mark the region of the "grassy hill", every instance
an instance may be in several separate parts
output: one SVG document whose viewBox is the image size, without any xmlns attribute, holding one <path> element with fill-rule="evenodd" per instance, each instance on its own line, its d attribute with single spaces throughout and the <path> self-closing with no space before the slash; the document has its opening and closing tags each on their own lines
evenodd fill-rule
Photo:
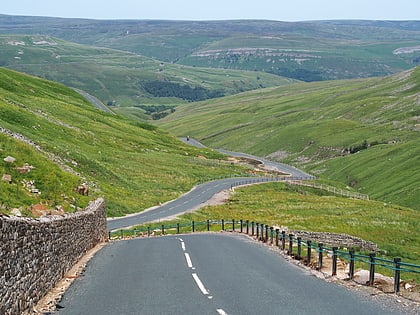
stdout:
<svg viewBox="0 0 420 315">
<path fill-rule="evenodd" d="M 214 69 L 206 69 L 172 64 L 162 62 L 136 54 L 119 50 L 82 45 L 47 36 L 33 35 L 0 35 L 0 65 L 62 83 L 68 86 L 84 90 L 101 99 L 103 103 L 112 105 L 118 111 L 123 113 L 132 111 L 136 108 L 140 115 L 145 112 L 144 108 L 150 105 L 166 105 L 166 109 L 172 108 L 181 103 L 216 97 L 222 95 L 229 95 L 248 90 L 264 87 L 287 84 L 292 80 L 261 72 Z M 183 93 L 174 93 L 174 89 Z"/>
<path fill-rule="evenodd" d="M 12 175 L 12 184 L 0 180 L 0 210 L 7 212 L 14 208 L 21 208 L 24 213 L 31 204 L 43 203 L 52 209 L 60 204 L 68 211 L 86 205 L 90 198 L 106 196 L 108 214 L 112 216 L 139 211 L 177 197 L 203 180 L 238 174 L 244 174 L 244 170 L 220 161 L 221 156 L 210 150 L 200 150 L 184 145 L 174 137 L 148 124 L 130 121 L 118 116 L 99 111 L 74 91 L 62 85 L 9 70 L 0 67 L 0 127 L 8 132 L 0 134 L 0 175 Z M 73 190 L 84 180 L 90 185 L 90 197 L 78 195 Z M 35 180 L 36 189 L 41 191 L 40 195 L 28 192 L 23 186 L 22 181 Z M 34 167 L 32 171 L 25 173 L 20 173 L 17 167 L 25 166 L 25 162 Z M 24 142 L 12 138 L 11 133 L 28 140 Z M 16 159 L 13 163 L 3 161 L 8 155 Z M 73 169 L 72 173 L 63 172 L 62 168 Z M 56 162 L 60 162 L 61 168 L 57 167 Z"/>
<path fill-rule="evenodd" d="M 150 57 L 165 62 L 201 67 L 263 71 L 300 80 L 310 81 L 366 77 L 385 75 L 408 69 L 419 64 L 420 21 L 329 21 L 289 22 L 254 20 L 211 21 L 102 20 L 69 19 L 11 16 L 0 15 L 0 34 L 40 34 L 52 36 L 78 43 L 123 50 Z"/>
<path fill-rule="evenodd" d="M 420 67 L 388 77 L 309 83 L 298 83 L 284 87 L 272 88 L 249 92 L 216 100 L 179 106 L 177 111 L 159 122 L 159 126 L 177 135 L 189 135 L 214 148 L 222 148 L 264 156 L 297 165 L 327 181 L 335 181 L 353 188 L 374 198 L 419 209 L 420 155 L 419 119 Z"/>
</svg>

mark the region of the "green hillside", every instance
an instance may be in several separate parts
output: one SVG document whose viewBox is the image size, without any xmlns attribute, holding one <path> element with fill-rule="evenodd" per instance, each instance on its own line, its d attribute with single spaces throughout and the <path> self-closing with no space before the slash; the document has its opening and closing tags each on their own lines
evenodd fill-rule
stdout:
<svg viewBox="0 0 420 315">
<path fill-rule="evenodd" d="M 150 105 L 164 105 L 171 107 L 190 101 L 202 100 L 264 87 L 288 84 L 291 80 L 263 72 L 197 68 L 166 63 L 136 54 L 119 50 L 82 45 L 47 36 L 33 35 L 0 35 L 0 65 L 62 83 L 68 86 L 86 91 L 97 97 L 104 103 L 115 107 L 116 111 L 128 112 L 137 109 L 141 113 L 145 112 L 144 107 Z"/>
<path fill-rule="evenodd" d="M 201 67 L 205 67 L 262 71 L 305 81 L 312 81 L 366 77 L 386 75 L 408 69 L 419 64 L 420 21 L 374 21 L 352 20 L 289 22 L 257 20 L 199 21 L 120 20 L 108 20 L 67 19 L 0 15 L 0 34 L 43 34 L 78 43 L 127 51 L 146 56 L 165 62 Z"/>
<path fill-rule="evenodd" d="M 12 175 L 12 184 L 0 180 L 0 210 L 8 212 L 15 208 L 23 207 L 23 213 L 32 204 L 43 203 L 52 209 L 60 204 L 68 211 L 87 204 L 90 198 L 105 196 L 108 214 L 112 216 L 140 211 L 144 209 L 175 198 L 192 188 L 197 183 L 204 180 L 240 174 L 244 174 L 244 170 L 236 168 L 228 163 L 219 162 L 221 156 L 209 150 L 200 150 L 184 145 L 174 137 L 148 124 L 133 122 L 117 116 L 99 111 L 74 91 L 62 85 L 9 70 L 0 67 L 0 130 L 7 131 L 0 134 L 0 175 Z M 90 186 L 90 197 L 75 194 L 74 189 L 85 180 Z M 35 187 L 41 191 L 41 195 L 29 193 L 22 185 L 23 181 L 35 180 Z M 27 163 L 35 168 L 31 171 L 23 175 L 16 169 Z M 17 141 L 10 136 L 10 132 L 25 138 L 27 142 Z M 64 172 L 56 164 L 61 161 L 62 168 L 71 168 L 73 173 Z M 3 161 L 8 155 L 16 159 L 13 163 Z"/>
<path fill-rule="evenodd" d="M 328 181 L 340 182 L 374 198 L 419 209 L 420 155 L 419 118 L 420 67 L 391 76 L 377 78 L 309 83 L 298 83 L 284 87 L 272 88 L 249 92 L 216 100 L 179 106 L 177 111 L 159 122 L 159 126 L 179 136 L 187 134 L 200 140 L 210 147 L 245 152 L 294 164 Z"/>
</svg>

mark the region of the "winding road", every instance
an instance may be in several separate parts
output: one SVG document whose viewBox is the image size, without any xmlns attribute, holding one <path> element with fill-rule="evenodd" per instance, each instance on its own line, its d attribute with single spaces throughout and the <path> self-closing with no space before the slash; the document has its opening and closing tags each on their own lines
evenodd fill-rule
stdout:
<svg viewBox="0 0 420 315">
<path fill-rule="evenodd" d="M 400 314 L 397 308 L 346 288 L 314 277 L 311 273 L 289 263 L 279 254 L 261 243 L 256 242 L 245 236 L 232 233 L 200 233 L 196 234 L 133 239 L 110 242 L 92 258 L 81 277 L 77 278 L 64 295 L 55 314 L 64 315 L 100 314 L 104 315 L 195 314 L 236 315 L 257 314 L 350 314 L 380 314 L 385 315 Z M 180 198 L 166 204 L 133 216 L 109 220 L 107 229 L 111 230 L 172 216 L 195 208 L 212 197 L 216 192 L 252 181 L 274 180 L 270 178 L 233 178 L 209 182 L 198 186 Z M 286 171 L 296 177 L 310 177 L 301 171 L 291 168 Z M 283 171 L 284 165 L 273 165 Z"/>
<path fill-rule="evenodd" d="M 59 315 L 99 314 L 103 315 L 128 314 L 169 314 L 173 315 L 198 314 L 228 315 L 265 314 L 323 314 L 364 315 L 379 314 L 384 315 L 399 314 L 397 311 L 345 287 L 322 280 L 288 262 L 268 247 L 240 235 L 228 233 L 211 233 L 145 238 L 112 242 L 95 255 L 86 268 L 84 276 L 77 279 L 67 291 L 60 303 Z"/>
<path fill-rule="evenodd" d="M 150 209 L 137 214 L 119 218 L 108 219 L 108 230 L 120 229 L 149 222 L 160 220 L 178 215 L 198 208 L 199 206 L 207 201 L 218 192 L 234 187 L 254 183 L 258 183 L 274 181 L 284 181 L 286 177 L 241 177 L 237 178 L 231 178 L 211 181 L 197 186 L 190 191 L 179 198 L 164 204 L 158 207 L 154 207 Z M 224 150 L 219 150 L 221 153 L 237 157 L 245 157 L 249 159 L 258 160 L 272 170 L 289 174 L 288 179 L 301 179 L 306 180 L 313 179 L 314 177 L 294 167 L 284 164 L 270 161 L 244 153 L 232 152 Z M 193 139 L 182 138 L 185 143 L 199 147 L 205 147 L 200 143 Z"/>
</svg>

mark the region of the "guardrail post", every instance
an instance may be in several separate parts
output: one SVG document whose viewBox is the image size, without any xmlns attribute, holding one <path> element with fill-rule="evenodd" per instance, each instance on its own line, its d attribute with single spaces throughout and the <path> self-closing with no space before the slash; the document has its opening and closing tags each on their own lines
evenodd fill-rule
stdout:
<svg viewBox="0 0 420 315">
<path fill-rule="evenodd" d="M 151 234 L 150 230 L 150 226 L 149 225 L 147 229 L 148 231 L 148 236 L 149 238 Z"/>
<path fill-rule="evenodd" d="M 225 230 L 224 219 L 222 219 L 221 224 L 222 230 L 224 231 Z"/>
<path fill-rule="evenodd" d="M 265 225 L 265 242 L 268 242 L 268 237 L 269 239 L 268 234 L 269 226 L 267 225 Z"/>
<path fill-rule="evenodd" d="M 259 238 L 259 224 L 257 221 L 256 226 L 256 237 L 258 241 Z"/>
<path fill-rule="evenodd" d="M 338 247 L 333 247 L 332 249 L 333 253 L 332 260 L 333 258 L 332 265 L 332 276 L 336 276 L 337 274 L 337 255 Z"/>
<path fill-rule="evenodd" d="M 307 265 L 309 265 L 311 261 L 311 254 L 312 244 L 310 243 L 312 243 L 309 239 L 307 242 Z"/>
<path fill-rule="evenodd" d="M 210 222 L 211 221 L 207 220 L 207 231 L 210 231 Z"/>
<path fill-rule="evenodd" d="M 181 233 L 180 232 L 180 225 L 181 224 L 177 223 L 177 234 Z"/>
<path fill-rule="evenodd" d="M 246 220 L 246 234 L 249 235 L 249 220 Z"/>
<path fill-rule="evenodd" d="M 195 230 L 195 223 L 196 222 L 192 221 L 192 231 L 194 234 Z"/>
<path fill-rule="evenodd" d="M 273 242 L 273 232 L 274 228 L 272 227 L 270 227 L 270 243 L 272 246 Z"/>
<path fill-rule="evenodd" d="M 276 241 L 275 242 L 277 248 L 279 245 L 279 229 L 277 229 L 275 230 L 276 234 Z"/>
<path fill-rule="evenodd" d="M 371 253 L 369 254 L 370 262 L 369 280 L 369 281 L 368 285 L 371 286 L 374 284 L 375 266 L 375 253 Z"/>
<path fill-rule="evenodd" d="M 243 233 L 243 221 L 241 218 L 240 223 L 240 233 Z"/>
<path fill-rule="evenodd" d="M 290 257 L 293 253 L 293 236 L 294 236 L 293 234 L 289 234 L 289 241 L 288 254 Z"/>
<path fill-rule="evenodd" d="M 399 257 L 395 258 L 394 259 L 394 266 L 395 270 L 394 275 L 394 293 L 398 293 L 400 290 L 400 266 L 401 258 L 397 258 Z"/>
<path fill-rule="evenodd" d="M 120 230 L 120 238 L 123 239 L 123 230 Z"/>
<path fill-rule="evenodd" d="M 301 237 L 297 237 L 297 242 L 298 246 L 297 255 L 296 259 L 299 260 L 301 259 L 301 253 L 302 245 L 302 241 Z"/>
<path fill-rule="evenodd" d="M 254 224 L 255 224 L 253 220 L 251 223 L 251 229 L 252 233 L 251 236 L 254 236 L 255 232 L 254 234 Z"/>
<path fill-rule="evenodd" d="M 235 221 L 236 220 L 232 219 L 232 229 L 234 233 L 235 231 Z"/>
<path fill-rule="evenodd" d="M 318 256 L 318 270 L 320 271 L 322 270 L 323 260 L 323 243 L 319 243 L 318 246 L 319 255 Z"/>
<path fill-rule="evenodd" d="M 161 227 L 162 235 L 165 235 L 165 228 L 163 224 Z"/>
<path fill-rule="evenodd" d="M 285 248 L 285 244 L 286 232 L 284 231 L 282 231 L 282 246 L 281 248 L 284 252 Z"/>
<path fill-rule="evenodd" d="M 354 277 L 354 256 L 355 252 L 354 249 L 351 249 L 349 252 L 350 257 L 349 274 L 349 279 L 353 279 Z"/>
</svg>

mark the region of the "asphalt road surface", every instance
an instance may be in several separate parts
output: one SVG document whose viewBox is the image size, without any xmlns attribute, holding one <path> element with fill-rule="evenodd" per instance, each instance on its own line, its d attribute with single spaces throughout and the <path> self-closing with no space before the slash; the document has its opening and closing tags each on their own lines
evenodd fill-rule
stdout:
<svg viewBox="0 0 420 315">
<path fill-rule="evenodd" d="M 97 254 L 88 265 L 84 275 L 76 280 L 68 290 L 60 303 L 60 308 L 56 315 L 114 314 L 203 314 L 242 314 L 352 314 L 379 314 L 386 315 L 399 313 L 344 287 L 319 279 L 289 263 L 277 253 L 271 250 L 266 246 L 239 235 L 227 233 L 209 233 L 136 239 L 112 242 Z"/>
<path fill-rule="evenodd" d="M 263 178 L 245 177 L 243 178 L 232 178 L 212 181 L 199 185 L 186 194 L 177 199 L 160 206 L 147 211 L 132 215 L 108 220 L 107 225 L 109 231 L 123 228 L 163 219 L 193 210 L 201 204 L 207 201 L 218 192 L 234 187 L 252 183 L 282 180 L 281 178 Z"/>
<path fill-rule="evenodd" d="M 258 182 L 282 180 L 282 178 L 266 177 L 268 178 L 232 178 L 212 181 L 199 185 L 189 192 L 178 199 L 174 200 L 163 205 L 134 215 L 118 218 L 108 220 L 108 230 L 114 230 L 163 219 L 195 209 L 201 204 L 209 200 L 212 196 L 221 191 L 236 186 L 247 184 L 253 182 Z M 312 176 L 294 167 L 284 164 L 270 161 L 254 156 L 242 153 L 219 150 L 221 152 L 228 155 L 245 157 L 261 161 L 267 166 L 273 169 L 289 174 L 291 178 L 302 179 L 312 179 Z M 198 147 L 205 147 L 200 143 L 193 139 L 189 139 L 183 138 L 182 141 Z"/>
</svg>

